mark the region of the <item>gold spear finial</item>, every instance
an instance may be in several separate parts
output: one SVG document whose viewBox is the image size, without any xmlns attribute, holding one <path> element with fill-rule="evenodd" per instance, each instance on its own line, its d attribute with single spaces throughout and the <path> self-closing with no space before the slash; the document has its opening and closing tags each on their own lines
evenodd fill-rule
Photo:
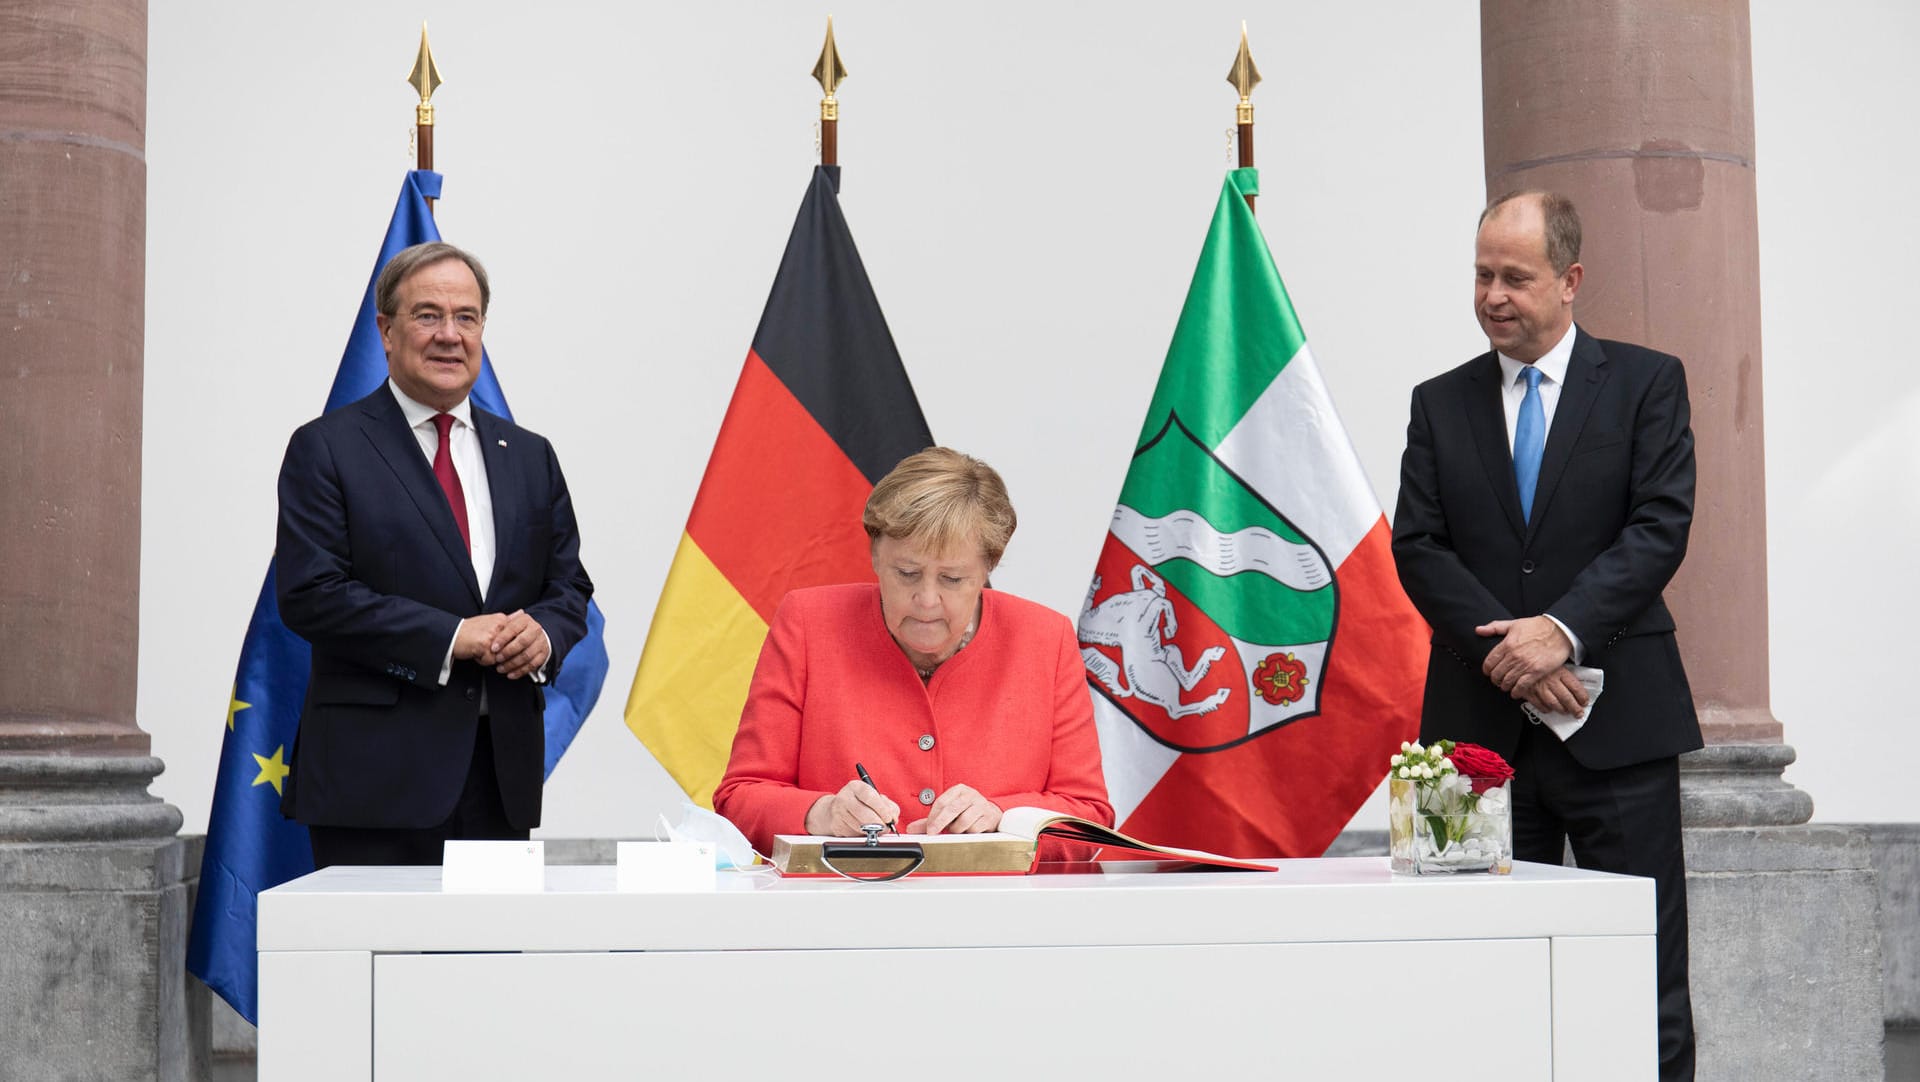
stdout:
<svg viewBox="0 0 1920 1082">
<path fill-rule="evenodd" d="M 837 103 L 835 96 L 836 87 L 850 75 L 841 62 L 834 39 L 831 14 L 829 15 L 824 45 L 812 74 L 822 87 L 825 95 L 821 103 L 821 120 L 826 121 L 837 121 Z"/>
<path fill-rule="evenodd" d="M 420 101 L 416 109 L 417 123 L 422 126 L 430 126 L 434 123 L 433 108 L 431 101 L 432 94 L 442 81 L 433 58 L 428 40 L 426 24 L 423 19 L 420 47 L 416 63 L 407 81 L 420 93 Z"/>
<path fill-rule="evenodd" d="M 1235 87 L 1240 97 L 1237 109 L 1237 124 L 1253 124 L 1253 107 L 1250 96 L 1254 87 L 1262 80 L 1251 56 L 1246 25 L 1243 20 L 1239 50 L 1226 80 Z"/>
</svg>

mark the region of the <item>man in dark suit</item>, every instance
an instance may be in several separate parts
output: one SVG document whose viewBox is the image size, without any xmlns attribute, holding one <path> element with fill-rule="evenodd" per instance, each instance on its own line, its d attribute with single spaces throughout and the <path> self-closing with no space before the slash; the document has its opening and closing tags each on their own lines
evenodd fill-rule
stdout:
<svg viewBox="0 0 1920 1082">
<path fill-rule="evenodd" d="M 1579 220 L 1571 202 L 1548 193 L 1526 192 L 1496 200 L 1483 214 L 1476 240 L 1475 312 L 1494 349 L 1415 388 L 1394 527 L 1394 550 L 1402 585 L 1433 629 L 1420 737 L 1481 743 L 1513 761 L 1515 856 L 1558 865 L 1568 844 L 1582 867 L 1646 876 L 1656 880 L 1661 1077 L 1692 1078 L 1694 1047 L 1687 977 L 1687 932 L 1677 756 L 1703 744 L 1663 591 L 1685 556 L 1696 474 L 1684 370 L 1675 357 L 1621 342 L 1597 340 L 1573 325 L 1572 306 L 1582 279 Z M 1584 724 L 1565 741 L 1522 713 L 1522 699 L 1544 714 L 1585 715 Z M 1605 686 L 1592 707 L 1571 662 L 1603 670 Z"/>
<path fill-rule="evenodd" d="M 546 439 L 475 407 L 467 398 L 482 365 L 481 335 L 491 294 L 484 269 L 470 254 L 438 242 L 406 248 L 387 263 L 375 285 L 377 320 L 388 360 L 390 380 L 373 394 L 300 427 L 290 440 L 279 479 L 279 519 L 275 566 L 278 604 L 285 624 L 312 645 L 311 670 L 282 811 L 308 826 L 316 864 L 437 864 L 447 839 L 524 839 L 539 820 L 544 756 L 543 687 L 584 632 L 591 583 L 579 562 L 575 516 L 556 457 Z"/>
</svg>

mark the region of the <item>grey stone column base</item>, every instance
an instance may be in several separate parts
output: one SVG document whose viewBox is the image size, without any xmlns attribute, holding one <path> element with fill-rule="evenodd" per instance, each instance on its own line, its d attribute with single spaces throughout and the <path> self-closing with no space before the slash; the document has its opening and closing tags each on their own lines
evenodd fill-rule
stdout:
<svg viewBox="0 0 1920 1082">
<path fill-rule="evenodd" d="M 1689 827 L 1734 827 L 1789 826 L 1809 822 L 1813 813 L 1813 798 L 1784 780 L 1781 772 L 1797 758 L 1793 747 L 1783 744 L 1724 744 L 1708 746 L 1680 757 L 1682 812 L 1683 823 Z"/>
<path fill-rule="evenodd" d="M 146 785 L 162 766 L 150 757 L 0 756 L 0 966 L 0 1076 L 24 1079 L 100 1079 L 181 1082 L 191 1077 L 184 956 L 189 912 L 178 811 L 146 794 Z"/>
<path fill-rule="evenodd" d="M 1879 898 L 1866 832 L 1846 826 L 1686 829 L 1691 984 L 1700 1080 L 1792 1079 L 1813 1082 L 1881 1082 L 1883 1023 Z"/>
</svg>

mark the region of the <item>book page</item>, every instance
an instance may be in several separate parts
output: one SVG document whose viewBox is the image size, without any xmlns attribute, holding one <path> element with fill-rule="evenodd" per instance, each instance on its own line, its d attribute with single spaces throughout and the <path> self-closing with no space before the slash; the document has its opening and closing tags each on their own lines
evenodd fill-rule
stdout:
<svg viewBox="0 0 1920 1082">
<path fill-rule="evenodd" d="M 1028 840 L 1037 840 L 1040 831 L 1052 822 L 1076 818 L 1046 808 L 1024 806 L 1003 810 L 1000 823 L 1000 832 L 1019 836 Z"/>
</svg>

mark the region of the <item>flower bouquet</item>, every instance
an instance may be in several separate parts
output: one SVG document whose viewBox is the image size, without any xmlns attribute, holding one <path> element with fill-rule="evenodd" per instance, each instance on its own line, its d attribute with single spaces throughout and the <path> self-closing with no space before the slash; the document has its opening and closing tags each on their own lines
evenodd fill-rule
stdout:
<svg viewBox="0 0 1920 1082">
<path fill-rule="evenodd" d="M 1500 755 L 1477 745 L 1442 740 L 1424 748 L 1418 743 L 1402 743 L 1402 751 L 1390 759 L 1389 793 L 1390 861 L 1393 872 L 1413 874 L 1442 874 L 1485 871 L 1503 875 L 1511 871 L 1512 856 L 1510 784 L 1514 771 Z"/>
</svg>

